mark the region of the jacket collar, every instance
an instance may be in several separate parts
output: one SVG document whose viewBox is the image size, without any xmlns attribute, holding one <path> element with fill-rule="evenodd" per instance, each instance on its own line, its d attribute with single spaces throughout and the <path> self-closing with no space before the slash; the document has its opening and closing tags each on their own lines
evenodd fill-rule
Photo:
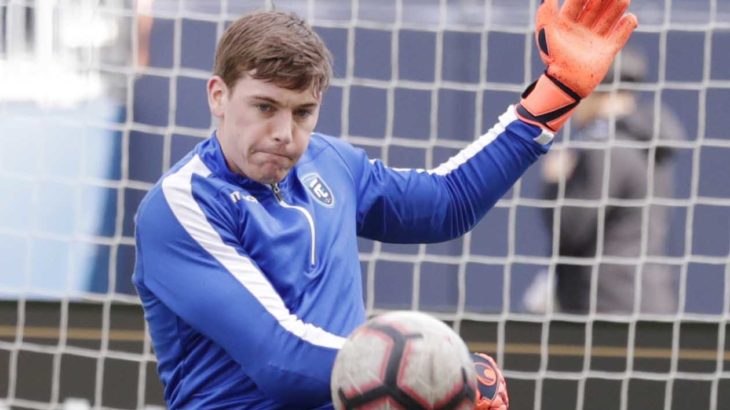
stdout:
<svg viewBox="0 0 730 410">
<path fill-rule="evenodd" d="M 271 191 L 271 186 L 253 180 L 244 175 L 238 174 L 230 170 L 227 164 L 219 141 L 215 130 L 210 138 L 201 145 L 198 153 L 203 161 L 209 168 L 213 174 L 233 184 L 241 187 L 252 193 L 264 190 Z M 296 164 L 285 177 L 283 180 L 278 183 L 280 189 L 284 191 L 296 170 Z"/>
</svg>

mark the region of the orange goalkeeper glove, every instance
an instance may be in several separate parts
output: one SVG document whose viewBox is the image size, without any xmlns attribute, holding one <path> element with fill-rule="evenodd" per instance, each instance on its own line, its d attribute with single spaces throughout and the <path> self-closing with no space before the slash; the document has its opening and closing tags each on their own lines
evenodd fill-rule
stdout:
<svg viewBox="0 0 730 410">
<path fill-rule="evenodd" d="M 630 13 L 625 13 L 631 0 L 566 0 L 560 10 L 558 0 L 544 0 L 537 11 L 536 22 L 536 39 L 541 58 L 547 67 L 544 74 L 526 89 L 517 108 L 517 116 L 524 121 L 555 132 L 564 125 L 581 99 L 587 97 L 605 77 L 616 55 L 623 47 L 638 24 L 636 17 Z"/>
<path fill-rule="evenodd" d="M 507 410 L 509 405 L 509 401 L 505 379 L 495 361 L 488 355 L 481 353 L 472 353 L 472 357 L 477 375 L 477 400 L 474 410 Z"/>
</svg>

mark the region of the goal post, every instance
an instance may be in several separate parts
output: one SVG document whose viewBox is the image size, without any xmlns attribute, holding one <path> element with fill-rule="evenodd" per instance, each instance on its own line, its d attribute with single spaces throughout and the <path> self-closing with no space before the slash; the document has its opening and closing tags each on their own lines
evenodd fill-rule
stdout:
<svg viewBox="0 0 730 410">
<path fill-rule="evenodd" d="M 131 280 L 134 264 L 134 214 L 143 196 L 169 168 L 214 129 L 204 95 L 217 42 L 228 24 L 245 12 L 273 7 L 298 13 L 312 24 L 334 55 L 334 77 L 326 93 L 317 130 L 346 140 L 396 168 L 434 168 L 485 132 L 543 69 L 534 44 L 534 16 L 539 0 L 90 0 L 0 0 L 0 261 L 0 408 L 164 408 L 155 357 Z M 538 410 L 612 408 L 627 409 L 729 408 L 730 342 L 727 335 L 730 306 L 730 178 L 726 108 L 730 103 L 730 4 L 724 0 L 635 0 L 630 7 L 641 22 L 629 45 L 643 62 L 640 79 L 625 77 L 633 62 L 628 54 L 621 54 L 612 78 L 598 88 L 607 101 L 618 101 L 631 91 L 645 139 L 624 139 L 620 110 L 607 115 L 601 139 L 573 121 L 557 137 L 550 151 L 571 155 L 587 153 L 600 179 L 591 196 L 578 197 L 563 173 L 549 187 L 546 178 L 547 156 L 534 165 L 467 236 L 442 244 L 404 245 L 359 241 L 365 305 L 369 314 L 402 309 L 425 311 L 451 324 L 474 350 L 493 354 L 506 372 L 513 407 Z M 563 235 L 586 212 L 592 215 L 594 252 L 583 256 L 564 253 Z M 572 313 L 556 293 L 565 285 L 564 264 L 574 268 L 588 284 L 585 311 Z M 641 196 L 617 197 L 611 187 L 616 172 L 630 167 L 624 157 L 638 155 L 647 161 L 632 183 L 643 178 Z M 602 281 L 614 272 L 630 277 L 625 311 L 604 292 Z M 629 220 L 625 242 L 638 244 L 618 253 L 606 234 L 621 215 Z M 647 304 L 666 283 L 671 305 L 666 311 L 650 310 Z M 669 174 L 658 167 L 670 150 L 672 168 Z M 662 137 L 681 129 L 682 138 Z M 571 159 L 553 162 L 569 168 Z M 661 190 L 666 177 L 671 189 Z"/>
</svg>

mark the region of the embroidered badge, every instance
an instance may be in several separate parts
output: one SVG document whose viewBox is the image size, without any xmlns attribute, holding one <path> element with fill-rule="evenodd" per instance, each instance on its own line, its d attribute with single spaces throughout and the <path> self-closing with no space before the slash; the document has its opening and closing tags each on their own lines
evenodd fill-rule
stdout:
<svg viewBox="0 0 730 410">
<path fill-rule="evenodd" d="M 331 190 L 321 177 L 315 173 L 310 173 L 301 178 L 302 182 L 313 198 L 326 207 L 333 207 L 335 199 Z"/>
</svg>

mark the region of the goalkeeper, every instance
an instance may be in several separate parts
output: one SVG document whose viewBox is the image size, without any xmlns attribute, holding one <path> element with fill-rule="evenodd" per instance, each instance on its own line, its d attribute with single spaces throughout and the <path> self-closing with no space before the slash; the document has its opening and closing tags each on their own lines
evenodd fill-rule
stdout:
<svg viewBox="0 0 730 410">
<path fill-rule="evenodd" d="M 329 378 L 335 355 L 349 333 L 365 320 L 356 236 L 387 242 L 416 243 L 447 241 L 468 232 L 539 156 L 547 151 L 555 133 L 566 121 L 579 101 L 597 86 L 636 25 L 635 16 L 626 13 L 629 0 L 569 0 L 558 10 L 558 0 L 547 0 L 537 13 L 537 42 L 547 69 L 516 106 L 509 106 L 492 129 L 448 161 L 431 170 L 394 170 L 341 140 L 314 132 L 331 71 L 329 53 L 316 33 L 297 16 L 272 11 L 249 14 L 231 24 L 218 43 L 213 74 L 207 84 L 208 104 L 218 122 L 216 131 L 167 172 L 145 197 L 136 216 L 137 260 L 133 280 L 143 304 L 169 408 L 307 409 L 330 408 Z M 500 374 L 497 388 L 479 402 L 480 409 L 506 409 L 507 393 Z"/>
</svg>

